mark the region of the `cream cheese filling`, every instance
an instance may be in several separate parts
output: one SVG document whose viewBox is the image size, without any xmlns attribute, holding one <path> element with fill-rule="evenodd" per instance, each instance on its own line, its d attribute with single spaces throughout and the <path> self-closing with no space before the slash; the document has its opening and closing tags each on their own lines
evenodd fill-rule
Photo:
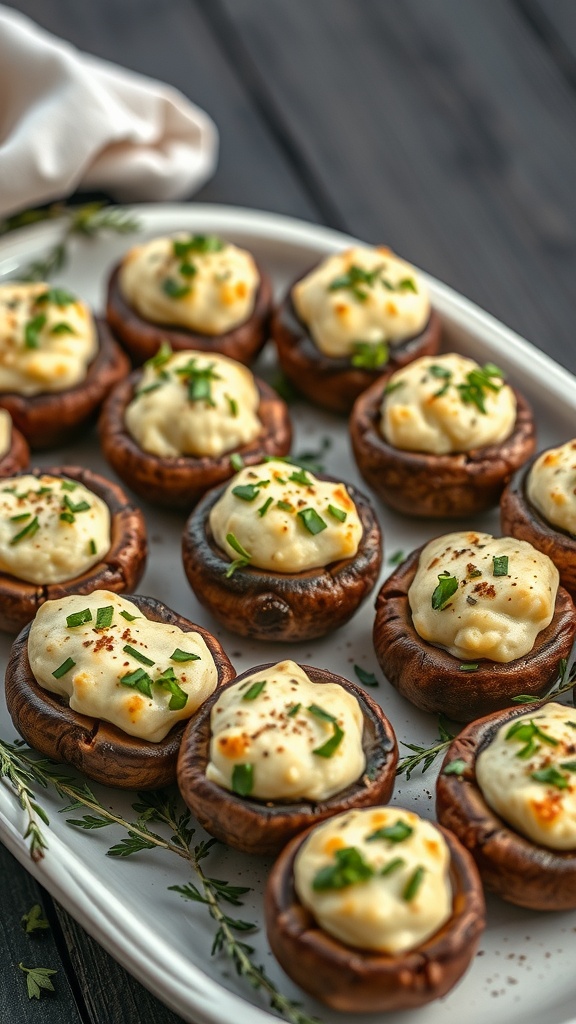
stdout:
<svg viewBox="0 0 576 1024">
<path fill-rule="evenodd" d="M 450 854 L 447 845 L 439 830 L 413 813 L 393 807 L 375 807 L 356 810 L 335 816 L 317 827 L 305 841 L 296 857 L 294 868 L 295 889 L 301 902 L 311 912 L 322 929 L 346 945 L 393 955 L 415 949 L 439 930 L 452 914 L 452 893 L 449 875 Z"/>
<path fill-rule="evenodd" d="M 503 383 L 502 372 L 488 364 L 482 368 L 475 361 L 456 354 L 419 358 L 392 375 L 385 388 L 380 411 L 380 431 L 387 442 L 400 450 L 425 452 L 440 455 L 463 452 L 501 442 L 511 435 L 516 419 L 516 399 L 512 389 Z"/>
<path fill-rule="evenodd" d="M 63 582 L 76 578 L 101 561 L 110 548 L 111 542 L 109 509 L 105 501 L 76 481 L 44 474 L 38 477 L 26 475 L 0 480 L 0 571 L 30 583 L 47 584 Z"/>
<path fill-rule="evenodd" d="M 53 287 L 45 283 L 0 284 L 0 391 L 32 396 L 47 392 L 60 392 L 74 387 L 86 379 L 89 366 L 98 351 L 97 333 L 92 315 L 85 304 L 63 289 Z"/>
<path fill-rule="evenodd" d="M 243 323 L 252 313 L 260 279 L 252 254 L 214 236 L 180 234 L 172 237 L 160 237 L 130 249 L 122 262 L 119 281 L 122 293 L 133 308 L 144 318 L 155 323 L 178 326 L 211 335 L 221 334 Z"/>
<path fill-rule="evenodd" d="M 422 331 L 430 316 L 430 301 L 427 287 L 415 268 L 383 247 L 356 246 L 327 258 L 292 288 L 292 299 L 298 315 L 308 326 L 313 340 L 321 352 L 334 358 L 361 355 L 362 346 L 396 345 Z"/>
<path fill-rule="evenodd" d="M 28 654 L 32 671 L 39 685 L 53 693 L 69 698 L 69 706 L 74 711 L 112 723 L 129 735 L 154 742 L 160 742 L 178 721 L 189 718 L 216 687 L 218 676 L 214 660 L 202 636 L 196 632 L 186 632 L 174 625 L 148 619 L 134 603 L 112 592 L 101 590 L 86 596 L 76 595 L 43 603 L 31 626 L 28 642 Z"/>
<path fill-rule="evenodd" d="M 337 683 L 314 683 L 297 663 L 288 660 L 251 675 L 240 683 L 224 690 L 211 712 L 211 729 L 210 758 L 206 772 L 207 778 L 223 788 L 262 800 L 291 801 L 299 799 L 324 800 L 340 792 L 360 777 L 365 767 L 365 756 L 362 746 L 363 716 L 356 697 Z"/>
<path fill-rule="evenodd" d="M 527 481 L 527 496 L 534 507 L 549 523 L 576 536 L 576 438 L 556 448 L 550 449 L 540 455 L 531 468 Z"/>
<path fill-rule="evenodd" d="M 517 831 L 534 842 L 556 850 L 576 850 L 576 713 L 573 709 L 554 702 L 502 725 L 492 742 L 477 756 L 476 777 L 486 803 Z"/>
<path fill-rule="evenodd" d="M 362 535 L 362 525 L 355 506 L 344 484 L 320 481 L 313 474 L 281 460 L 272 460 L 263 464 L 245 468 L 235 476 L 210 512 L 209 523 L 216 544 L 235 562 L 245 555 L 242 563 L 282 573 L 299 572 L 328 565 L 336 560 L 352 557 L 357 553 Z"/>
<path fill-rule="evenodd" d="M 422 550 L 417 571 L 408 593 L 413 624 L 421 639 L 444 648 L 464 661 L 486 658 L 499 662 L 510 662 L 531 652 L 539 632 L 549 625 L 553 617 L 559 580 L 558 571 L 549 558 L 526 542 L 509 537 L 495 538 L 488 534 L 470 531 L 452 533 L 434 539 Z"/>
<path fill-rule="evenodd" d="M 183 455 L 217 457 L 254 440 L 263 428 L 258 416 L 259 394 L 252 373 L 244 366 L 221 355 L 207 355 L 193 351 L 186 351 L 173 354 L 167 349 L 160 352 L 146 365 L 135 396 L 126 408 L 125 421 L 129 433 L 143 450 L 160 457 L 175 458 Z"/>
</svg>

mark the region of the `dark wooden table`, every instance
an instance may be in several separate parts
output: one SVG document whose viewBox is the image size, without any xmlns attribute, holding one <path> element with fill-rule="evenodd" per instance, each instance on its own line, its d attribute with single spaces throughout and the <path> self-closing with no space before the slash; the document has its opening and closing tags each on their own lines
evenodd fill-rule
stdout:
<svg viewBox="0 0 576 1024">
<path fill-rule="evenodd" d="M 221 156 L 215 177 L 194 199 L 270 210 L 329 225 L 370 241 L 385 243 L 481 305 L 575 373 L 576 369 L 576 7 L 571 0 L 270 0 L 18 0 L 12 5 L 80 48 L 176 86 L 212 115 L 221 133 Z M 177 1018 L 123 972 L 0 846 L 0 1021 L 4 1024 L 88 1024 L 174 1024 Z M 30 957 L 30 943 L 19 920 L 34 902 L 42 903 L 52 926 L 41 938 L 41 964 L 59 969 L 56 997 L 29 1002 L 22 978 L 13 965 Z"/>
</svg>

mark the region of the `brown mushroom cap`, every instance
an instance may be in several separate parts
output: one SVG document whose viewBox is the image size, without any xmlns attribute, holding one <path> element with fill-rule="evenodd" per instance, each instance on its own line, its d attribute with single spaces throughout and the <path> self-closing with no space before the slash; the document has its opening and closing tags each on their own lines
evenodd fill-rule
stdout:
<svg viewBox="0 0 576 1024">
<path fill-rule="evenodd" d="M 29 464 L 30 452 L 28 444 L 21 432 L 12 425 L 9 450 L 0 459 L 0 478 L 7 478 L 17 474 L 26 468 Z"/>
<path fill-rule="evenodd" d="M 432 310 L 427 325 L 419 334 L 391 347 L 388 362 L 378 369 L 370 370 L 353 366 L 350 358 L 325 356 L 320 350 L 311 337 L 308 326 L 298 316 L 292 300 L 292 291 L 295 281 L 282 302 L 272 315 L 271 332 L 277 348 L 279 362 L 285 375 L 298 390 L 314 404 L 337 413 L 348 413 L 359 395 L 377 380 L 387 380 L 393 373 L 418 357 L 436 354 L 439 350 L 441 334 L 441 321 L 436 311 Z"/>
<path fill-rule="evenodd" d="M 359 549 L 355 556 L 332 563 L 328 566 L 296 573 L 277 573 L 248 565 L 236 570 L 231 577 L 225 578 L 231 563 L 227 555 L 217 546 L 209 527 L 209 512 L 222 495 L 224 487 L 215 488 L 204 496 L 189 518 L 183 536 L 183 559 L 186 576 L 198 599 L 220 623 L 232 632 L 255 639 L 291 642 L 298 642 L 323 636 L 348 621 L 375 585 L 380 570 L 382 555 L 381 533 L 375 513 L 366 497 L 349 483 L 347 489 L 356 506 L 363 528 Z M 320 475 L 321 480 L 330 479 Z"/>
<path fill-rule="evenodd" d="M 464 973 L 473 957 L 485 924 L 485 908 L 482 888 L 472 858 L 451 833 L 440 828 L 448 845 L 451 857 L 450 876 L 453 892 L 453 912 L 451 918 L 427 941 L 413 950 L 395 956 L 360 950 L 346 946 L 320 928 L 311 914 L 300 902 L 294 889 L 293 868 L 295 857 L 310 831 L 296 837 L 280 855 L 269 876 L 265 897 L 265 921 L 271 949 L 288 975 L 306 991 L 335 1009 L 349 1013 L 403 1010 L 420 1006 L 447 993 Z"/>
<path fill-rule="evenodd" d="M 232 453 L 240 455 L 245 465 L 259 464 L 265 456 L 285 456 L 290 450 L 292 431 L 288 408 L 280 396 L 266 383 L 255 377 L 260 399 L 257 415 L 263 425 L 258 437 L 241 447 L 217 457 L 203 456 L 160 457 L 142 450 L 127 429 L 125 422 L 125 411 L 133 396 L 142 372 L 136 371 L 114 388 L 103 407 L 99 423 L 100 440 L 105 457 L 116 472 L 137 494 L 152 502 L 170 507 L 190 509 L 207 490 L 229 479 L 236 472 L 230 461 Z"/>
<path fill-rule="evenodd" d="M 211 735 L 210 719 L 212 708 L 220 696 L 221 691 L 215 693 L 205 702 L 190 721 L 183 738 L 178 761 L 178 784 L 183 798 L 199 822 L 209 833 L 230 846 L 245 852 L 265 855 L 276 854 L 287 841 L 313 823 L 317 824 L 335 814 L 354 808 L 386 803 L 392 795 L 398 752 L 394 731 L 380 707 L 357 685 L 327 670 L 304 665 L 303 669 L 314 683 L 337 683 L 353 694 L 359 702 L 364 717 L 363 746 L 366 757 L 366 767 L 362 777 L 334 796 L 322 801 L 300 800 L 294 803 L 273 803 L 242 797 L 217 785 L 206 778 L 206 769 L 209 759 Z M 266 663 L 246 671 L 233 680 L 231 685 L 241 682 L 246 677 L 271 667 Z"/>
<path fill-rule="evenodd" d="M 28 658 L 28 637 L 30 629 L 29 623 L 14 641 L 6 673 L 6 702 L 15 726 L 28 744 L 47 757 L 70 764 L 95 781 L 118 788 L 137 789 L 160 788 L 175 781 L 178 750 L 187 722 L 179 721 L 163 740 L 157 743 L 129 735 L 113 724 L 72 711 L 64 699 L 40 686 L 33 675 Z M 217 667 L 218 687 L 234 677 L 234 669 L 219 643 L 208 631 L 184 618 L 153 598 L 129 594 L 126 598 L 135 603 L 147 618 L 177 626 L 186 632 L 197 631 L 205 641 Z"/>
<path fill-rule="evenodd" d="M 38 584 L 27 582 L 7 573 L 0 572 L 0 630 L 15 633 L 33 619 L 40 605 L 47 600 L 57 599 L 73 593 L 88 594 L 97 589 L 105 589 L 119 593 L 132 590 L 139 582 L 144 572 L 147 554 L 147 538 L 145 521 L 141 511 L 130 500 L 120 486 L 87 469 L 75 466 L 59 466 L 47 468 L 36 468 L 25 471 L 26 475 L 41 476 L 45 474 L 70 478 L 77 481 L 94 493 L 107 504 L 110 512 L 111 545 L 104 558 L 81 575 L 60 583 Z"/>
<path fill-rule="evenodd" d="M 533 648 L 529 653 L 509 663 L 501 663 L 479 658 L 477 671 L 460 670 L 461 660 L 422 639 L 414 628 L 408 597 L 408 592 L 417 570 L 422 547 L 419 547 L 385 582 L 377 595 L 373 639 L 377 658 L 389 682 L 405 697 L 418 707 L 426 711 L 444 714 L 453 720 L 467 722 L 486 714 L 509 706 L 515 696 L 522 694 L 542 696 L 556 677 L 560 660 L 569 657 L 576 632 L 576 610 L 569 594 L 560 586 L 558 591 L 553 619 L 548 627 L 539 633 Z"/>
<path fill-rule="evenodd" d="M 114 339 L 104 320 L 95 319 L 98 336 L 98 352 L 89 366 L 85 379 L 74 387 L 60 392 L 48 392 L 33 396 L 25 396 L 10 392 L 0 392 L 0 405 L 10 413 L 14 423 L 33 449 L 46 449 L 77 439 L 79 429 L 87 427 L 93 420 L 110 389 L 130 371 L 130 363 Z"/>
<path fill-rule="evenodd" d="M 156 354 L 162 343 L 167 341 L 174 352 L 191 349 L 207 352 L 217 352 L 248 365 L 254 360 L 267 340 L 269 319 L 272 305 L 272 285 L 269 277 L 257 263 L 260 282 L 256 294 L 253 311 L 243 323 L 219 335 L 211 335 L 169 325 L 156 324 L 142 318 L 125 299 L 119 285 L 121 262 L 113 268 L 109 279 L 106 315 L 109 325 L 120 343 L 130 355 L 135 365 L 139 365 Z"/>
<path fill-rule="evenodd" d="M 534 463 L 539 456 L 535 456 L 513 479 L 508 485 L 502 495 L 500 508 L 502 531 L 519 539 L 528 541 L 537 549 L 549 556 L 559 570 L 561 583 L 576 601 L 576 537 L 561 528 L 549 523 L 529 501 L 526 490 L 528 476 Z"/>
<path fill-rule="evenodd" d="M 454 740 L 447 751 L 437 783 L 437 814 L 440 822 L 455 833 L 474 858 L 485 887 L 511 903 L 536 910 L 567 910 L 576 908 L 576 851 L 556 851 L 540 846 L 512 829 L 485 801 L 476 778 L 476 763 L 478 755 L 490 744 L 501 726 L 541 707 L 544 703 L 517 706 L 485 717 L 468 725 Z M 466 767 L 461 775 L 443 773 L 445 766 L 458 759 L 464 760 Z"/>
<path fill-rule="evenodd" d="M 510 436 L 502 442 L 465 452 L 445 455 L 405 451 L 394 447 L 385 440 L 379 429 L 380 411 L 385 382 L 381 380 L 374 384 L 357 399 L 350 418 L 350 430 L 353 452 L 363 478 L 384 503 L 397 511 L 411 516 L 435 518 L 459 517 L 480 512 L 497 505 L 503 489 L 512 475 L 534 453 L 536 441 L 535 426 L 532 411 L 525 398 L 516 391 L 517 411 L 515 426 Z"/>
</svg>

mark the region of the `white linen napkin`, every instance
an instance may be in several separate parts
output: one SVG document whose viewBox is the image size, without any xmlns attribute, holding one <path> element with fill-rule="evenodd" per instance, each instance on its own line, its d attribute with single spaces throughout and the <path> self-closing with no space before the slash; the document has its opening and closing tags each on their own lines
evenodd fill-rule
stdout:
<svg viewBox="0 0 576 1024">
<path fill-rule="evenodd" d="M 104 191 L 117 201 L 170 201 L 188 196 L 213 174 L 217 160 L 218 138 L 216 127 L 210 117 L 174 88 L 86 54 L 39 28 L 34 22 L 10 8 L 0 4 L 0 217 L 67 196 L 78 189 Z"/>
</svg>

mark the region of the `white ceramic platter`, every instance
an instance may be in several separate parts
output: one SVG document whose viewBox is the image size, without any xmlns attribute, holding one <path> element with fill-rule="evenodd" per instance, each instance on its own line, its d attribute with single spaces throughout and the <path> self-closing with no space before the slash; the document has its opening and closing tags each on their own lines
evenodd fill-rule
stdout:
<svg viewBox="0 0 576 1024">
<path fill-rule="evenodd" d="M 261 1024 L 277 1019 L 267 1008 L 265 997 L 251 990 L 222 956 L 210 957 L 214 926 L 202 906 L 186 902 L 167 887 L 190 881 L 184 863 L 164 851 L 145 852 L 127 860 L 106 858 L 105 851 L 122 837 L 122 829 L 81 832 L 65 824 L 57 797 L 42 791 L 39 799 L 50 815 L 49 848 L 41 863 L 32 863 L 22 836 L 24 817 L 8 785 L 0 784 L 0 838 L 28 869 L 113 956 L 187 1021 Z M 572 965 L 576 914 L 538 915 L 490 898 L 487 929 L 479 953 L 465 978 L 447 998 L 418 1011 L 386 1016 L 387 1024 L 484 1024 L 488 1018 L 492 1024 L 567 1024 L 575 1021 L 576 976 Z M 140 592 L 152 595 L 216 633 L 238 671 L 260 663 L 287 657 L 328 668 L 355 680 L 354 664 L 376 674 L 381 684 L 369 692 L 380 701 L 401 740 L 429 744 L 437 734 L 436 719 L 412 708 L 382 679 L 372 648 L 373 598 L 369 599 L 349 625 L 322 641 L 293 647 L 245 642 L 218 627 L 197 602 L 186 581 L 180 559 L 180 539 L 185 516 L 158 511 L 150 505 L 144 507 L 150 535 L 150 560 Z M 326 253 L 340 249 L 351 240 L 330 230 L 275 215 L 215 206 L 191 204 L 135 207 L 140 229 L 134 236 L 108 236 L 74 241 L 69 262 L 57 279 L 101 309 L 108 269 L 135 240 L 173 231 L 216 232 L 251 249 L 272 273 L 279 294 L 290 279 Z M 430 280 L 433 301 L 446 327 L 444 348 L 498 364 L 535 405 L 540 448 L 575 436 L 576 390 L 574 378 L 497 321 L 440 283 Z M 291 407 L 296 433 L 294 453 L 319 449 L 326 436 L 332 443 L 324 458 L 326 470 L 366 490 L 351 456 L 345 420 L 316 411 L 302 403 Z M 410 522 L 377 504 L 385 540 L 385 576 L 390 570 L 389 557 L 400 548 L 405 552 L 448 528 L 482 528 L 499 532 L 496 513 L 463 523 Z M 261 920 L 262 892 L 269 864 L 216 846 L 208 865 L 210 875 L 252 888 L 238 917 Z M 55 241 L 60 225 L 49 223 L 26 229 L 0 243 L 0 279 L 12 276 Z M 284 993 L 301 1002 L 305 1011 L 333 1024 L 344 1019 L 310 1000 L 294 987 L 276 964 L 261 931 L 251 938 L 257 958 Z M 394 801 L 433 818 L 434 771 L 422 776 L 418 771 L 409 783 L 399 780 Z M 41 465 L 77 462 L 113 477 L 98 450 L 95 436 L 37 459 Z M 132 796 L 98 788 L 102 803 L 133 819 Z M 0 735 L 9 742 L 16 736 L 2 699 L 0 703 Z M 275 374 L 273 351 L 264 353 L 257 371 L 271 380 Z M 0 658 L 7 659 L 11 639 L 0 638 Z M 347 1024 L 358 1024 L 367 1017 L 347 1015 Z"/>
</svg>

